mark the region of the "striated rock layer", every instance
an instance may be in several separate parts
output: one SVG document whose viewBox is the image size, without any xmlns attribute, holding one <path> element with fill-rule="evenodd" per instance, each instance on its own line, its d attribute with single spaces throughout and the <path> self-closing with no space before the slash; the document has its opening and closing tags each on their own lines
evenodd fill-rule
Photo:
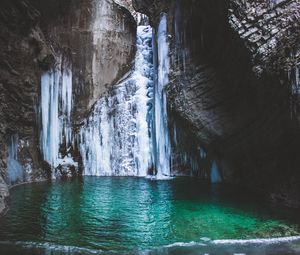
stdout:
<svg viewBox="0 0 300 255">
<path fill-rule="evenodd" d="M 209 0 L 195 1 L 176 0 L 178 1 L 132 0 L 136 10 L 149 14 L 151 22 L 155 27 L 162 12 L 168 12 L 168 29 L 171 55 L 170 82 L 167 92 L 171 116 L 171 129 L 177 119 L 186 123 L 186 128 L 181 127 L 177 133 L 177 137 L 183 136 L 188 137 L 192 143 L 180 142 L 186 147 L 190 147 L 191 152 L 197 151 L 197 145 L 192 145 L 198 138 L 198 148 L 204 146 L 208 153 L 208 157 L 216 160 L 222 171 L 222 176 L 226 181 L 234 182 L 261 192 L 268 198 L 289 206 L 300 207 L 300 192 L 299 187 L 300 179 L 298 149 L 300 144 L 299 107 L 299 67 L 299 6 L 298 1 L 289 0 L 283 1 L 213 1 Z M 175 150 L 175 158 L 180 158 L 180 152 Z"/>
</svg>

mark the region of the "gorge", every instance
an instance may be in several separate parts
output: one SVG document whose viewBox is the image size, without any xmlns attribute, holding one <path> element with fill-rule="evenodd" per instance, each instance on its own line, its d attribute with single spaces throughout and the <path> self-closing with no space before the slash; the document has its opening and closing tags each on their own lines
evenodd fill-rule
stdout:
<svg viewBox="0 0 300 255">
<path fill-rule="evenodd" d="M 0 121 L 0 214 L 0 248 L 8 254 L 42 254 L 50 251 L 65 254 L 82 254 L 126 252 L 154 254 L 192 254 L 197 251 L 202 253 L 243 252 L 249 254 L 259 254 L 251 244 L 259 242 L 269 255 L 284 249 L 292 254 L 300 254 L 299 241 L 300 178 L 298 149 L 300 144 L 299 103 L 298 97 L 300 84 L 299 59 L 300 3 L 295 0 L 258 1 L 216 0 L 162 0 L 68 0 L 63 2 L 56 0 L 3 0 L 0 4 Z M 30 215 L 35 215 L 38 220 L 34 227 L 28 227 L 33 220 Z M 82 230 L 88 238 L 73 234 Z M 239 251 L 239 242 L 244 240 L 246 245 Z M 78 229 L 75 214 L 82 223 Z M 88 215 L 91 208 L 95 208 L 94 215 Z M 29 204 L 22 202 L 23 193 Z M 64 235 L 65 242 L 55 236 Z M 18 212 L 22 206 L 27 209 L 23 212 Z M 57 207 L 60 213 L 51 214 Z M 90 232 L 85 227 L 93 225 Z M 251 212 L 251 205 L 258 213 Z M 68 252 L 64 247 L 72 247 Z"/>
</svg>

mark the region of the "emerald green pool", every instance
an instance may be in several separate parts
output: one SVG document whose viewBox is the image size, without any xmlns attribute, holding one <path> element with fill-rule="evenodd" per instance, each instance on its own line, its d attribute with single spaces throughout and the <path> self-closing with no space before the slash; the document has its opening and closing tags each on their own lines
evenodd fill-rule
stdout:
<svg viewBox="0 0 300 255">
<path fill-rule="evenodd" d="M 226 239 L 248 239 L 269 238 L 299 235 L 299 225 L 290 220 L 293 216 L 265 206 L 257 197 L 250 196 L 241 190 L 221 185 L 212 185 L 200 181 L 187 178 L 160 181 L 140 178 L 106 178 L 86 177 L 82 179 L 31 184 L 19 186 L 13 189 L 11 195 L 10 209 L 6 215 L 0 219 L 0 249 L 7 249 L 8 244 L 30 245 L 32 247 L 46 245 L 76 247 L 87 251 L 124 253 L 151 250 L 161 247 L 170 247 L 175 243 L 211 243 Z"/>
</svg>

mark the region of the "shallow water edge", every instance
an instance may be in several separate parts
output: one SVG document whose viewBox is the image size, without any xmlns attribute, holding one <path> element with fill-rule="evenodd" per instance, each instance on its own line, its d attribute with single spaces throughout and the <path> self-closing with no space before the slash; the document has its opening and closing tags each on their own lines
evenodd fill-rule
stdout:
<svg viewBox="0 0 300 255">
<path fill-rule="evenodd" d="M 223 185 L 213 185 L 201 181 L 188 178 L 178 178 L 161 181 L 141 178 L 103 177 L 99 178 L 86 177 L 79 179 L 28 184 L 15 187 L 11 191 L 10 209 L 7 215 L 0 219 L 0 254 L 14 255 L 19 254 L 55 254 L 151 254 L 286 254 L 300 254 L 299 214 L 295 213 L 289 215 L 286 211 L 281 212 L 278 208 L 269 208 L 253 195 L 242 192 L 235 187 Z"/>
<path fill-rule="evenodd" d="M 26 255 L 103 255 L 112 255 L 116 254 L 125 255 L 125 254 L 132 255 L 179 255 L 183 254 L 188 255 L 296 255 L 300 254 L 300 236 L 292 237 L 272 239 L 263 239 L 241 240 L 223 240 L 209 241 L 182 243 L 176 243 L 151 250 L 127 252 L 110 252 L 93 249 L 82 248 L 74 246 L 70 246 L 56 245 L 48 243 L 4 242 L 0 242 L 0 252 L 7 255 L 15 255 L 19 254 Z"/>
</svg>

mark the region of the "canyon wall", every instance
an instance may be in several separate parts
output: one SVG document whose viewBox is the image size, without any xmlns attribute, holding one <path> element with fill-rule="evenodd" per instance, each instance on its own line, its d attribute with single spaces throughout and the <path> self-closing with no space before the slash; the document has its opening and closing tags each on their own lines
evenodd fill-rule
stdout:
<svg viewBox="0 0 300 255">
<path fill-rule="evenodd" d="M 8 194 L 8 186 L 26 182 L 45 180 L 51 176 L 51 168 L 43 161 L 40 149 L 39 108 L 40 101 L 41 79 L 42 74 L 54 68 L 62 56 L 71 63 L 73 76 L 73 94 L 74 108 L 72 113 L 74 122 L 74 130 L 78 126 L 96 101 L 101 96 L 130 70 L 135 50 L 135 42 L 136 24 L 129 11 L 110 0 L 94 1 L 73 0 L 61 1 L 53 0 L 49 1 L 27 0 L 5 0 L 0 2 L 0 49 L 0 142 L 1 146 L 0 155 L 0 213 L 4 207 L 4 201 Z"/>
<path fill-rule="evenodd" d="M 168 14 L 168 23 L 171 63 L 170 83 L 167 89 L 170 115 L 178 116 L 187 124 L 177 136 L 189 136 L 191 141 L 198 140 L 199 146 L 204 146 L 210 159 L 216 159 L 225 181 L 236 183 L 264 194 L 268 199 L 290 206 L 300 207 L 299 194 L 300 173 L 298 170 L 300 159 L 297 155 L 300 143 L 299 108 L 299 71 L 297 67 L 299 63 L 299 1 L 237 1 L 233 0 L 223 1 L 183 1 L 132 0 L 135 9 L 149 15 L 152 26 L 157 26 L 161 11 Z"/>
<path fill-rule="evenodd" d="M 167 93 L 170 119 L 170 135 L 172 139 L 173 149 L 173 169 L 186 173 L 193 167 L 193 174 L 206 178 L 214 161 L 219 166 L 223 179 L 260 192 L 269 199 L 289 206 L 300 207 L 300 192 L 299 187 L 300 179 L 298 149 L 300 144 L 299 83 L 299 3 L 295 0 L 262 1 L 212 0 L 132 0 L 135 10 L 147 14 L 153 27 L 157 29 L 161 13 L 167 13 L 169 49 L 171 64 Z M 76 133 L 98 99 L 131 70 L 135 50 L 136 24 L 129 11 L 110 0 L 47 0 L 3 0 L 0 4 L 0 145 L 0 212 L 4 207 L 3 201 L 8 195 L 8 186 L 25 182 L 44 180 L 51 177 L 51 168 L 43 161 L 40 146 L 39 108 L 41 89 L 41 76 L 54 68 L 62 56 L 71 64 L 73 79 L 73 94 L 72 127 Z M 130 9 L 131 13 L 135 13 L 128 1 L 115 0 Z M 200 155 L 208 156 L 206 160 L 198 159 Z"/>
</svg>

